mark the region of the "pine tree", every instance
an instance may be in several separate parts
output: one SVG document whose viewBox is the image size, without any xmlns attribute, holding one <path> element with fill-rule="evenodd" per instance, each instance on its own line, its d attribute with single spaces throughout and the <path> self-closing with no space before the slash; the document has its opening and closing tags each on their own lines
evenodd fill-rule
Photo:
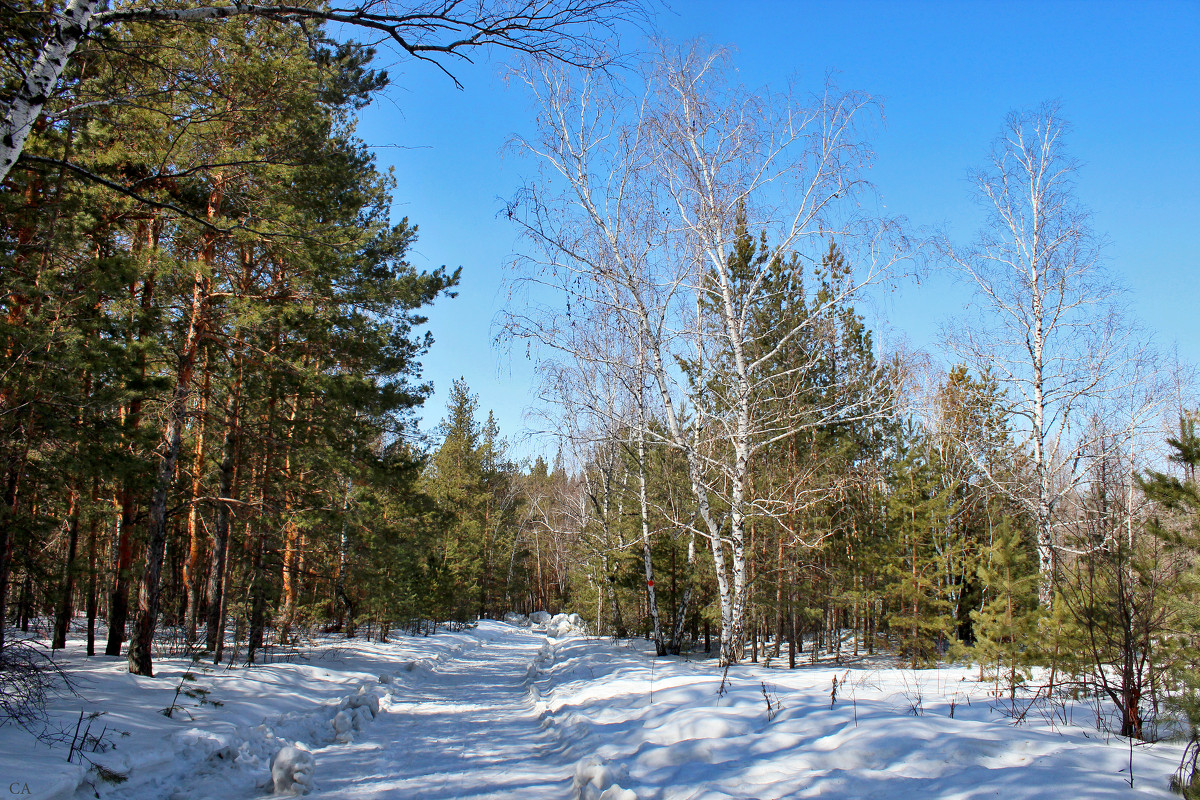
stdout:
<svg viewBox="0 0 1200 800">
<path fill-rule="evenodd" d="M 1152 518 L 1148 527 L 1151 534 L 1165 545 L 1168 552 L 1182 567 L 1175 576 L 1168 601 L 1171 613 L 1169 634 L 1160 638 L 1166 651 L 1162 656 L 1169 682 L 1175 689 L 1174 704 L 1188 724 L 1190 744 L 1183 764 L 1175 780 L 1178 789 L 1186 798 L 1200 798 L 1200 679 L 1195 670 L 1195 654 L 1200 646 L 1200 535 L 1200 437 L 1196 430 L 1197 414 L 1193 412 L 1181 416 L 1178 434 L 1167 439 L 1172 452 L 1169 458 L 1179 468 L 1180 476 L 1150 470 L 1136 479 L 1139 487 L 1161 510 L 1161 515 Z"/>
<path fill-rule="evenodd" d="M 425 479 L 426 490 L 446 513 L 447 521 L 439 547 L 441 584 L 437 591 L 446 611 L 455 620 L 497 614 L 502 585 L 507 582 L 507 568 L 502 572 L 502 553 L 511 556 L 515 542 L 516 514 L 519 498 L 514 466 L 507 462 L 498 426 L 491 412 L 483 426 L 477 421 L 478 399 L 461 378 L 452 384 L 446 417 L 441 426 L 442 442 L 430 460 Z"/>
<path fill-rule="evenodd" d="M 1029 534 L 1014 523 L 1014 517 L 1002 517 L 992 531 L 992 543 L 985 552 L 985 558 L 978 566 L 978 577 L 986 589 L 986 598 L 981 607 L 970 612 L 976 636 L 972 652 L 980 667 L 980 679 L 984 681 L 989 673 L 996 685 L 997 694 L 1007 693 L 1015 711 L 1016 693 L 1030 677 L 1030 668 L 1039 662 L 1039 621 L 1043 615 L 1037 604 L 1038 578 Z"/>
<path fill-rule="evenodd" d="M 411 411 L 431 390 L 416 380 L 419 360 L 432 340 L 414 333 L 425 320 L 417 311 L 456 283 L 456 273 L 415 271 L 404 258 L 417 230 L 388 218 L 394 184 L 352 133 L 352 115 L 386 79 L 368 68 L 371 51 L 244 20 L 208 32 L 180 26 L 155 39 L 161 70 L 148 69 L 137 51 L 144 32 L 133 24 L 75 62 L 72 91 L 80 98 L 140 97 L 141 103 L 88 103 L 32 137 L 26 152 L 45 155 L 10 174 L 3 202 L 0 338 L 7 364 L 0 374 L 0 418 L 9 426 L 0 453 L 10 503 L 0 515 L 0 614 L 14 565 L 20 576 L 22 616 L 42 594 L 55 608 L 60 643 L 85 584 L 90 632 L 102 607 L 107 605 L 110 655 L 120 654 L 131 586 L 141 578 L 129 667 L 148 675 L 150 649 L 160 616 L 195 633 L 204 619 L 208 648 L 220 659 L 227 611 L 233 613 L 255 656 L 273 622 L 281 640 L 324 599 L 339 609 L 338 588 L 354 583 L 343 569 L 323 571 L 312 565 L 338 563 L 383 484 L 414 491 L 388 474 L 412 469 L 382 455 L 413 428 Z M 96 183 L 80 184 L 56 162 L 64 157 L 112 185 L 139 184 L 137 201 Z M 56 529 L 64 532 L 62 548 L 44 546 Z"/>
<path fill-rule="evenodd" d="M 892 488 L 888 498 L 888 529 L 892 542 L 892 562 L 887 569 L 892 578 L 890 594 L 893 604 L 888 624 L 900 642 L 900 653 L 914 669 L 921 663 L 936 663 L 955 627 L 946 585 L 942 579 L 947 550 L 938 546 L 938 539 L 946 534 L 950 513 L 950 492 L 940 481 L 939 466 L 927 440 L 910 427 L 898 449 L 902 454 L 891 479 Z"/>
</svg>

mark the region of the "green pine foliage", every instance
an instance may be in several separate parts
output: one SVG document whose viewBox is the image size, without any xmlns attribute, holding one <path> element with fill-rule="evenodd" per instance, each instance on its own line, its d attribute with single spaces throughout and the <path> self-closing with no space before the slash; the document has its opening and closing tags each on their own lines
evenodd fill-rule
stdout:
<svg viewBox="0 0 1200 800">
<path fill-rule="evenodd" d="M 478 419 L 478 399 L 461 379 L 452 384 L 446 417 L 441 426 L 441 442 L 428 461 L 423 480 L 424 490 L 444 513 L 435 547 L 435 580 L 431 590 L 444 617 L 462 621 L 478 617 L 499 616 L 510 609 L 514 592 L 512 566 L 518 555 L 517 537 L 524 494 L 521 490 L 522 476 L 506 456 L 506 446 L 492 413 L 482 425 Z M 535 483 L 549 481 L 543 461 L 524 481 Z"/>
<path fill-rule="evenodd" d="M 900 457 L 893 473 L 892 488 L 888 498 L 888 527 L 892 547 L 888 567 L 890 586 L 888 594 L 892 609 L 889 624 L 899 644 L 898 654 L 912 666 L 935 663 L 947 647 L 955 626 L 945 578 L 950 549 L 943 544 L 949 535 L 950 490 L 941 483 L 937 461 L 926 440 L 909 429 L 898 449 Z"/>
<path fill-rule="evenodd" d="M 455 285 L 456 273 L 415 271 L 404 256 L 417 237 L 414 225 L 388 220 L 394 183 L 353 134 L 353 115 L 387 80 L 369 67 L 370 50 L 245 18 L 218 26 L 113 29 L 81 50 L 73 70 L 69 105 L 31 139 L 26 152 L 43 160 L 23 162 L 0 191 L 0 345 L 7 362 L 0 372 L 6 505 L 0 517 L 0 604 L 14 601 L 19 622 L 50 606 L 65 624 L 79 607 L 109 623 L 108 653 L 118 653 L 131 632 L 140 651 L 130 667 L 149 672 L 148 650 L 138 637 L 165 622 L 195 636 L 204 619 L 223 625 L 227 609 L 241 658 L 255 659 L 273 625 L 280 643 L 318 618 L 350 630 L 358 613 L 380 622 L 407 609 L 377 600 L 425 567 L 402 543 L 423 537 L 430 524 L 414 480 L 422 455 L 401 445 L 429 388 L 418 381 L 420 360 L 430 343 L 420 310 Z M 157 602 L 138 608 L 134 602 L 139 581 Z M 137 102 L 101 102 L 117 95 Z M 54 531 L 71 531 L 59 545 Z"/>
<path fill-rule="evenodd" d="M 1041 661 L 1037 645 L 1039 638 L 1039 622 L 1043 614 L 1037 607 L 1037 574 L 1027 532 L 1014 524 L 1013 517 L 1004 517 L 991 532 L 992 541 L 978 567 L 978 578 L 988 592 L 980 607 L 971 611 L 975 637 L 971 655 L 980 666 L 980 679 L 993 681 L 997 696 L 1007 694 L 1010 702 L 1015 704 L 1017 691 L 1030 679 L 1030 668 Z"/>
<path fill-rule="evenodd" d="M 1171 449 L 1170 460 L 1179 472 L 1171 474 L 1150 470 L 1138 478 L 1139 487 L 1157 504 L 1159 513 L 1150 520 L 1149 531 L 1166 549 L 1166 556 L 1178 565 L 1168 598 L 1170 615 L 1167 629 L 1160 638 L 1161 660 L 1166 667 L 1166 684 L 1173 706 L 1182 717 L 1189 746 L 1173 785 L 1185 798 L 1200 798 L 1200 768 L 1197 755 L 1200 751 L 1200 679 L 1195 670 L 1195 654 L 1200 646 L 1200 494 L 1197 472 L 1200 467 L 1200 437 L 1196 431 L 1197 414 L 1193 412 L 1180 418 L 1178 434 L 1167 440 Z"/>
</svg>

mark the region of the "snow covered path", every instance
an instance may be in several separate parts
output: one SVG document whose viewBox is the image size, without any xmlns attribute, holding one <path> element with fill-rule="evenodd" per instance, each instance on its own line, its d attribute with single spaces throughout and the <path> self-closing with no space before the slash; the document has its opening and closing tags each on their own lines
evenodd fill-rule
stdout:
<svg viewBox="0 0 1200 800">
<path fill-rule="evenodd" d="M 1169 797 L 1165 780 L 1178 761 L 1177 747 L 1129 748 L 1124 740 L 1049 720 L 1012 725 L 963 669 L 913 671 L 812 667 L 791 671 L 744 664 L 730 671 L 726 688 L 712 664 L 654 659 L 637 650 L 579 638 L 549 640 L 525 630 L 486 621 L 471 633 L 471 641 L 431 667 L 397 673 L 381 716 L 358 743 L 318 750 L 318 797 L 389 799 L 518 798 L 525 800 L 715 800 L 807 797 L 972 800 L 995 797 L 1058 800 L 1066 787 L 1076 796 L 1090 798 Z M 834 678 L 840 683 L 836 700 L 829 695 Z M 1130 757 L 1134 763 L 1134 788 L 1128 782 Z M 777 707 L 768 715 L 766 695 Z"/>
<path fill-rule="evenodd" d="M 48 722 L 70 735 L 82 712 L 102 711 L 92 723 L 106 743 L 67 763 L 63 746 L 48 747 L 11 725 L 0 729 L 0 776 L 34 800 L 267 800 L 271 758 L 288 745 L 311 751 L 315 759 L 315 797 L 345 800 L 449 800 L 457 798 L 517 798 L 521 800 L 764 800 L 819 797 L 843 800 L 1059 800 L 1065 795 L 1083 798 L 1172 798 L 1166 786 L 1182 755 L 1178 744 L 1134 746 L 1096 726 L 1095 698 L 1032 709 L 1017 726 L 972 667 L 910 670 L 871 665 L 810 665 L 794 670 L 745 663 L 729 670 L 725 681 L 712 662 L 652 658 L 646 642 L 612 643 L 575 636 L 553 639 L 528 629 L 486 620 L 473 629 L 427 637 L 398 636 L 386 643 L 328 638 L 287 660 L 231 670 L 163 658 L 153 678 L 130 676 L 122 659 L 83 656 L 77 648 L 66 656 L 81 693 L 56 699 Z M 179 695 L 185 685 L 203 692 Z"/>
<path fill-rule="evenodd" d="M 545 638 L 522 629 L 484 626 L 475 632 L 474 641 L 428 670 L 419 663 L 413 670 L 396 672 L 378 718 L 359 742 L 316 750 L 318 765 L 316 797 L 445 800 L 453 798 L 500 798 L 569 797 L 574 764 L 566 761 L 560 743 L 544 725 L 530 689 L 550 654 Z"/>
</svg>

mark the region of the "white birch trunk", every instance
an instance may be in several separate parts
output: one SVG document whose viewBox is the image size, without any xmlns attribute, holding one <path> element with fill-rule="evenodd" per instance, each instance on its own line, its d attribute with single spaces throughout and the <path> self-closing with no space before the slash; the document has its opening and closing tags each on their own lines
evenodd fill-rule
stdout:
<svg viewBox="0 0 1200 800">
<path fill-rule="evenodd" d="M 827 305 L 835 308 L 879 277 L 893 251 L 887 241 L 891 226 L 862 218 L 852 200 L 865 185 L 859 172 L 871 155 L 852 123 L 859 113 L 871 114 L 871 98 L 828 90 L 810 107 L 799 107 L 791 97 L 759 97 L 710 77 L 723 69 L 724 54 L 695 49 L 663 54 L 657 69 L 647 76 L 646 95 L 638 101 L 588 74 L 577 83 L 553 70 L 527 78 L 542 102 L 541 139 L 522 145 L 546 165 L 549 182 L 527 186 L 531 202 L 513 215 L 546 256 L 527 258 L 539 270 L 529 283 L 565 292 L 569 327 L 554 318 L 510 317 L 510 334 L 610 367 L 643 352 L 646 375 L 654 382 L 654 427 L 646 413 L 635 422 L 642 436 L 676 450 L 684 459 L 697 514 L 684 524 L 710 542 L 721 621 L 721 663 L 741 660 L 748 586 L 746 527 L 748 513 L 764 507 L 750 492 L 749 471 L 755 452 L 800 430 L 876 411 L 828 406 L 781 415 L 778 394 L 788 390 L 785 376 L 770 375 L 771 360 L 810 326 L 823 323 L 824 308 L 772 336 L 773 347 L 760 347 L 752 311 L 770 291 L 770 264 L 756 264 L 749 275 L 734 274 L 728 261 L 739 213 L 752 209 L 751 225 L 769 230 L 778 253 L 825 249 L 830 238 L 862 241 L 863 268 L 834 291 Z M 592 315 L 615 323 L 614 331 L 629 340 L 614 351 L 575 335 L 576 318 Z"/>
<path fill-rule="evenodd" d="M 639 509 L 643 555 L 644 576 L 657 656 L 666 655 L 666 649 L 662 634 L 659 609 L 653 571 L 647 479 L 645 437 L 644 430 L 640 427 L 637 433 L 637 442 Z"/>
<path fill-rule="evenodd" d="M 88 34 L 93 16 L 102 5 L 102 0 L 70 0 L 66 7 L 55 15 L 51 34 L 41 51 L 0 118 L 0 183 L 5 179 L 19 158 L 36 121 L 57 87 L 71 55 Z"/>
</svg>

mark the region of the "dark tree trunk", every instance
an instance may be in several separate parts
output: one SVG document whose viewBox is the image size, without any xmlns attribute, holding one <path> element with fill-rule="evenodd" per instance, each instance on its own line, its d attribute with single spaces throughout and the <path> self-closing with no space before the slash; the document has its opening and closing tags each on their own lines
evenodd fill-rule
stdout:
<svg viewBox="0 0 1200 800">
<path fill-rule="evenodd" d="M 164 560 L 168 525 L 167 500 L 172 485 L 182 433 L 188 390 L 187 385 L 177 385 L 170 407 L 166 436 L 167 444 L 157 476 L 157 483 L 149 509 L 149 536 L 146 553 L 146 566 L 139 586 L 137 611 L 128 652 L 129 672 L 150 677 L 153 673 L 152 658 L 152 646 L 156 628 L 161 594 L 161 573 Z"/>
<path fill-rule="evenodd" d="M 224 619 L 223 609 L 226 580 L 228 543 L 231 520 L 231 505 L 237 446 L 238 412 L 237 392 L 228 401 L 225 417 L 225 432 L 222 450 L 222 458 L 219 468 L 218 505 L 211 550 L 208 580 L 206 588 L 206 647 L 213 655 L 215 663 L 219 663 L 223 649 Z"/>
<path fill-rule="evenodd" d="M 109 628 L 105 653 L 110 656 L 119 656 L 125 637 L 128 618 L 129 592 L 134 556 L 133 528 L 135 507 L 135 494 L 133 482 L 126 479 L 119 496 L 121 510 L 116 546 L 116 567 L 113 586 L 108 605 Z M 156 218 L 140 230 L 135 242 L 135 252 L 155 251 L 162 224 L 162 218 Z M 145 319 L 149 319 L 156 287 L 155 275 L 152 271 L 142 282 L 140 304 Z M 130 401 L 124 425 L 130 440 L 141 424 L 142 400 L 136 397 Z M 137 331 L 137 341 L 144 341 L 152 335 L 151 327 L 144 323 Z M 146 357 L 139 347 L 138 363 L 141 377 L 145 379 L 147 372 Z M 130 287 L 130 300 L 137 295 L 137 285 Z"/>
<path fill-rule="evenodd" d="M 98 608 L 98 584 L 96 571 L 97 565 L 97 545 L 98 521 L 94 514 L 89 524 L 88 547 L 88 580 L 86 606 L 87 628 L 87 653 L 89 657 L 95 655 L 96 623 Z"/>
<path fill-rule="evenodd" d="M 193 376 L 198 354 L 207 285 L 207 279 L 198 271 L 193 279 L 193 294 L 188 328 L 179 357 L 175 386 L 169 406 L 164 450 L 148 512 L 149 520 L 145 570 L 139 586 L 137 615 L 128 653 L 129 671 L 134 674 L 149 676 L 153 674 L 152 661 L 152 645 L 157 623 L 161 590 L 161 574 L 164 558 L 168 524 L 167 501 L 173 483 Z"/>
<path fill-rule="evenodd" d="M 61 593 L 56 613 L 51 648 L 56 649 L 65 648 L 71 620 L 73 616 L 73 599 L 75 579 L 75 563 L 78 545 L 80 496 L 78 491 L 73 490 L 70 497 L 67 524 L 67 549 L 63 571 Z"/>
<path fill-rule="evenodd" d="M 18 603 L 18 625 L 20 630 L 24 633 L 28 633 L 30 621 L 34 615 L 32 606 L 33 602 L 33 595 L 32 578 L 27 568 L 22 584 L 22 588 L 20 597 Z"/>
<path fill-rule="evenodd" d="M 110 596 L 108 611 L 109 629 L 106 644 L 105 654 L 111 656 L 119 656 L 124 639 L 128 615 L 129 586 L 133 561 L 133 542 L 132 529 L 135 510 L 132 487 L 126 484 L 121 493 L 121 511 L 117 536 L 116 573 L 114 577 L 114 586 Z"/>
<path fill-rule="evenodd" d="M 263 540 L 256 536 L 252 546 L 252 560 L 249 586 L 250 594 L 250 608 L 247 665 L 254 665 L 256 656 L 262 648 L 264 639 L 266 608 L 265 585 L 266 581 L 263 566 Z"/>
<path fill-rule="evenodd" d="M 9 469 L 5 477 L 3 507 L 0 511 L 0 649 L 4 646 L 4 632 L 7 622 L 7 600 L 16 531 L 11 523 L 15 515 L 20 472 L 16 469 Z"/>
<path fill-rule="evenodd" d="M 794 587 L 789 591 L 788 602 L 788 649 L 789 669 L 796 669 L 796 656 L 798 651 L 797 644 L 797 631 L 795 607 L 795 592 Z"/>
</svg>

